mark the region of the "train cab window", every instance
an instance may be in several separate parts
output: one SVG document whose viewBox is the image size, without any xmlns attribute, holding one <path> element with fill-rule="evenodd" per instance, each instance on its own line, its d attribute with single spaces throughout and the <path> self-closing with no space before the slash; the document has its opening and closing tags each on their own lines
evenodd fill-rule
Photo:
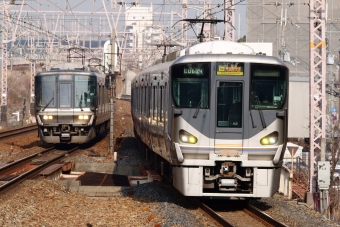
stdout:
<svg viewBox="0 0 340 227">
<path fill-rule="evenodd" d="M 209 87 L 210 67 L 210 63 L 191 63 L 189 64 L 182 64 L 174 65 L 171 70 L 172 78 L 172 93 L 174 101 L 177 107 L 186 108 L 209 108 Z"/>
<path fill-rule="evenodd" d="M 223 127 L 242 128 L 242 107 L 243 105 L 242 98 L 243 90 L 242 92 L 243 82 L 220 82 L 217 91 L 217 127 Z"/>
<path fill-rule="evenodd" d="M 82 107 L 80 108 L 87 107 L 91 107 L 95 105 L 95 101 L 97 92 L 97 84 L 96 77 L 92 76 L 82 76 L 78 75 L 80 76 L 75 76 L 75 107 Z"/>
<path fill-rule="evenodd" d="M 284 67 L 261 64 L 252 64 L 251 67 L 251 82 L 250 101 L 251 109 L 263 109 L 261 110 L 270 109 L 281 109 L 285 102 L 286 98 L 286 94 L 288 75 L 288 71 Z"/>
<path fill-rule="evenodd" d="M 37 106 L 42 107 L 46 106 L 51 107 L 55 107 L 55 103 L 56 101 L 55 97 L 56 85 L 56 76 L 52 75 L 53 76 L 40 76 L 35 78 L 35 101 Z"/>
</svg>

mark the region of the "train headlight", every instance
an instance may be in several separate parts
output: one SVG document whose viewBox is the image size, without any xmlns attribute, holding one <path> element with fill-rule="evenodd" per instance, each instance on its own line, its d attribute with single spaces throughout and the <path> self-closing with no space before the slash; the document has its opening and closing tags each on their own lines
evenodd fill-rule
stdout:
<svg viewBox="0 0 340 227">
<path fill-rule="evenodd" d="M 277 143 L 278 139 L 278 132 L 276 131 L 272 133 L 262 138 L 261 137 L 260 143 L 263 145 L 272 145 L 276 143 Z"/>
<path fill-rule="evenodd" d="M 83 120 L 83 119 L 88 120 L 89 118 L 89 116 L 87 115 L 80 115 L 79 114 L 78 119 Z"/>
<path fill-rule="evenodd" d="M 180 130 L 179 133 L 179 137 L 181 141 L 185 143 L 189 143 L 193 144 L 197 143 L 197 138 L 191 134 L 184 130 Z"/>
<path fill-rule="evenodd" d="M 53 119 L 53 116 L 49 115 L 44 115 L 43 118 L 45 120 L 49 120 Z"/>
</svg>

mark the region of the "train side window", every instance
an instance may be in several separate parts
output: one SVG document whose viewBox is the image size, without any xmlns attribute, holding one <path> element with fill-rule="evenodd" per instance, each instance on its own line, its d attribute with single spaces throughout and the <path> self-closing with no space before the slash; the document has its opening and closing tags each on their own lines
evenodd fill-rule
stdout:
<svg viewBox="0 0 340 227">
<path fill-rule="evenodd" d="M 100 87 L 100 103 L 102 106 L 103 102 L 103 88 L 104 88 L 101 84 Z"/>
<path fill-rule="evenodd" d="M 105 104 L 104 95 L 105 87 L 103 83 L 101 87 L 102 87 L 101 97 L 102 103 L 102 105 Z"/>
<path fill-rule="evenodd" d="M 142 95 L 141 97 L 142 91 L 141 92 L 142 88 L 140 85 L 138 89 L 139 92 L 138 97 L 139 97 L 138 108 L 139 113 L 141 114 L 141 107 Z"/>
<path fill-rule="evenodd" d="M 140 102 L 141 100 L 140 107 L 140 113 L 143 114 L 143 102 L 144 92 L 144 88 L 145 87 L 141 86 L 141 93 Z"/>
<path fill-rule="evenodd" d="M 156 86 L 153 86 L 153 92 L 152 99 L 153 103 L 152 110 L 152 118 L 155 119 L 156 117 L 155 112 L 156 114 Z"/>
<path fill-rule="evenodd" d="M 101 105 L 103 103 L 102 100 L 102 87 L 103 86 L 99 85 L 99 104 Z"/>
<path fill-rule="evenodd" d="M 138 112 L 138 105 L 139 101 L 138 90 L 140 88 L 136 87 L 135 90 L 136 95 L 135 98 L 136 96 L 135 100 L 135 104 L 136 112 Z"/>
<path fill-rule="evenodd" d="M 133 100 L 132 98 L 133 102 L 133 108 L 135 112 L 136 110 L 136 96 L 137 98 L 136 91 L 136 87 L 133 87 Z"/>
<path fill-rule="evenodd" d="M 148 92 L 147 107 L 147 117 L 150 117 L 151 115 L 151 109 L 150 111 L 151 107 L 151 97 L 152 99 L 151 95 L 152 95 L 151 93 L 152 89 L 151 91 L 151 86 L 148 86 Z"/>
<path fill-rule="evenodd" d="M 163 107 L 164 103 L 163 105 L 164 101 L 163 99 L 164 93 L 164 86 L 161 86 L 160 89 L 160 112 L 159 114 L 160 118 L 160 122 L 164 121 L 163 120 L 163 115 L 162 117 L 163 113 Z"/>
<path fill-rule="evenodd" d="M 168 99 L 168 95 L 167 95 L 168 93 L 167 88 L 168 90 L 167 83 L 165 83 L 164 90 L 164 100 L 163 105 L 164 103 L 163 111 L 164 109 L 163 114 L 164 121 L 167 121 L 167 113 Z"/>
<path fill-rule="evenodd" d="M 143 114 L 147 113 L 146 112 L 146 88 L 144 85 L 143 90 Z"/>
</svg>

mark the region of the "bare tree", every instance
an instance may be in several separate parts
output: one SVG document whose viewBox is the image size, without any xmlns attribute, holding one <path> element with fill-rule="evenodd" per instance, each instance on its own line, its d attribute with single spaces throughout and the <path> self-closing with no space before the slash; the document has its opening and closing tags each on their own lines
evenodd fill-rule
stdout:
<svg viewBox="0 0 340 227">
<path fill-rule="evenodd" d="M 336 176 L 336 166 L 340 159 L 339 151 L 340 145 L 340 123 L 334 115 L 330 114 L 329 117 L 329 125 L 327 134 L 328 134 L 326 151 L 328 160 L 330 161 L 330 177 L 329 198 L 330 202 L 329 207 L 330 214 L 334 219 L 338 221 L 340 220 L 339 208 L 339 201 L 340 203 L 339 194 L 339 176 Z"/>
</svg>

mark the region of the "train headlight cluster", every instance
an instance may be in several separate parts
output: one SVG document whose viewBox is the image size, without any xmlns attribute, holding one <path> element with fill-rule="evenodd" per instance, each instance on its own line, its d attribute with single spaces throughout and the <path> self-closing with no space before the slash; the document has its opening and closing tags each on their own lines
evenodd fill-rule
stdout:
<svg viewBox="0 0 340 227">
<path fill-rule="evenodd" d="M 89 118 L 89 116 L 87 115 L 80 115 L 79 114 L 78 119 L 83 120 L 83 119 L 88 120 Z"/>
<path fill-rule="evenodd" d="M 49 120 L 53 119 L 53 116 L 49 115 L 44 115 L 43 118 L 45 120 Z"/>
<path fill-rule="evenodd" d="M 278 132 L 276 131 L 272 133 L 262 138 L 261 137 L 260 143 L 263 145 L 272 145 L 277 143 L 278 139 Z"/>
<path fill-rule="evenodd" d="M 193 144 L 197 143 L 197 138 L 191 134 L 184 130 L 180 130 L 179 133 L 179 137 L 181 141 L 185 143 L 189 143 Z"/>
</svg>

